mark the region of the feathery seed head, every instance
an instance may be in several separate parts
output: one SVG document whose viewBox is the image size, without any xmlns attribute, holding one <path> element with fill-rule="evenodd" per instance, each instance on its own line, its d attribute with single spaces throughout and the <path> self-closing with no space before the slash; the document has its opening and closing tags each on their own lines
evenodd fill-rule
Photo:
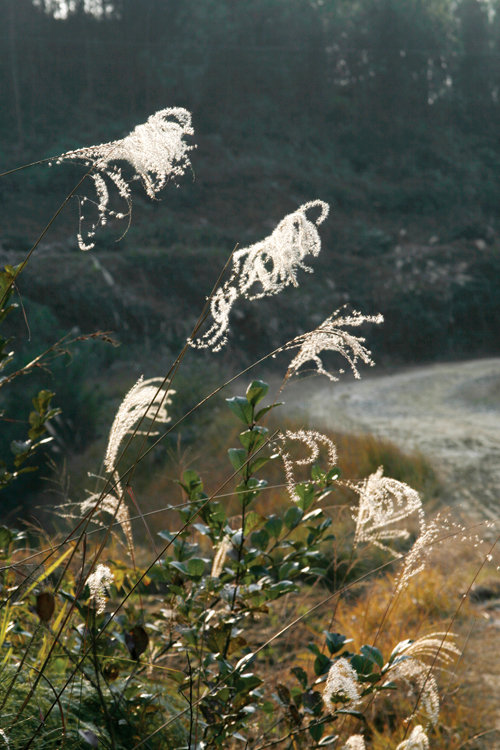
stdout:
<svg viewBox="0 0 500 750">
<path fill-rule="evenodd" d="M 180 177 L 190 165 L 189 152 L 195 147 L 185 142 L 184 137 L 195 134 L 191 122 L 191 115 L 186 109 L 176 107 L 160 110 L 122 139 L 94 146 L 85 147 L 64 153 L 55 160 L 57 164 L 66 161 L 77 161 L 92 169 L 91 178 L 96 188 L 98 217 L 86 234 L 85 240 L 80 229 L 78 236 L 78 243 L 81 250 L 88 250 L 94 247 L 94 238 L 97 226 L 105 224 L 107 217 L 122 219 L 131 214 L 131 189 L 116 162 L 127 162 L 135 172 L 134 179 L 140 179 L 148 196 L 153 200 L 169 179 Z M 109 208 L 109 194 L 106 179 L 115 187 L 119 195 L 128 205 L 127 214 L 117 212 Z M 88 202 L 89 198 L 82 198 L 79 205 Z M 80 227 L 83 219 L 81 215 Z"/>
<path fill-rule="evenodd" d="M 98 564 L 92 574 L 88 577 L 87 581 L 90 591 L 90 597 L 95 606 L 97 615 L 105 611 L 106 600 L 108 587 L 113 583 L 114 577 L 109 567 L 103 564 Z"/>
<path fill-rule="evenodd" d="M 365 339 L 351 334 L 343 330 L 343 326 L 358 326 L 364 323 L 372 323 L 379 324 L 383 322 L 383 315 L 366 316 L 354 310 L 350 315 L 338 316 L 340 310 L 337 310 L 322 323 L 319 327 L 314 330 L 298 336 L 284 346 L 283 350 L 299 350 L 291 362 L 286 373 L 285 380 L 298 373 L 305 363 L 311 362 L 315 365 L 317 373 L 324 375 L 334 382 L 338 380 L 338 376 L 326 370 L 320 356 L 323 352 L 330 351 L 336 352 L 346 359 L 355 377 L 359 380 L 360 376 L 357 366 L 358 360 L 370 366 L 374 365 L 370 351 L 364 345 Z M 339 373 L 343 373 L 342 368 Z"/>
<path fill-rule="evenodd" d="M 298 502 L 300 498 L 295 488 L 295 483 L 294 466 L 311 466 L 316 462 L 319 456 L 321 448 L 326 450 L 329 468 L 335 466 L 337 459 L 337 452 L 336 447 L 328 437 L 314 430 L 299 430 L 295 432 L 287 430 L 280 437 L 281 446 L 278 443 L 278 449 L 284 464 L 287 487 L 291 498 L 294 502 Z M 301 459 L 293 459 L 286 442 L 297 441 L 305 445 L 309 450 L 309 455 Z"/>
<path fill-rule="evenodd" d="M 172 403 L 170 396 L 176 393 L 171 389 L 165 390 L 159 386 L 163 383 L 161 378 L 154 378 L 146 380 L 141 376 L 124 398 L 117 412 L 109 435 L 108 444 L 104 460 L 104 465 L 107 471 L 111 471 L 115 468 L 115 464 L 122 441 L 131 432 L 133 427 L 141 420 L 147 419 L 155 423 L 167 423 L 171 420 L 167 413 L 167 406 Z M 157 431 L 149 431 L 150 435 L 158 434 Z M 145 434 L 144 431 L 139 431 L 135 434 Z"/>
<path fill-rule="evenodd" d="M 215 578 L 220 577 L 223 570 L 225 560 L 229 551 L 232 549 L 232 543 L 230 537 L 226 534 L 219 543 L 216 549 L 216 553 L 214 556 L 211 573 L 210 575 Z"/>
<path fill-rule="evenodd" d="M 407 588 L 409 581 L 424 569 L 427 561 L 432 551 L 434 543 L 443 533 L 446 527 L 445 522 L 439 514 L 426 525 L 423 525 L 420 534 L 415 541 L 410 551 L 405 557 L 404 563 L 396 581 L 396 594 Z"/>
<path fill-rule="evenodd" d="M 351 735 L 343 746 L 342 750 L 365 750 L 366 746 L 365 744 L 364 737 L 359 734 Z"/>
<path fill-rule="evenodd" d="M 434 632 L 414 640 L 407 640 L 398 644 L 391 654 L 391 658 L 397 657 L 398 660 L 401 656 L 416 658 L 420 660 L 426 658 L 432 661 L 433 665 L 437 665 L 444 668 L 461 655 L 461 651 L 452 640 L 457 636 L 453 633 L 441 632 Z"/>
<path fill-rule="evenodd" d="M 399 680 L 405 681 L 412 689 L 413 694 L 418 697 L 423 711 L 429 723 L 434 726 L 438 720 L 440 704 L 437 683 L 429 667 L 421 661 L 415 658 L 408 656 L 394 662 L 386 673 L 390 681 Z M 414 712 L 406 720 L 411 720 L 418 710 L 418 706 L 416 706 Z"/>
<path fill-rule="evenodd" d="M 90 494 L 81 502 L 77 504 L 78 513 L 77 517 L 81 518 L 92 512 L 93 512 L 92 520 L 100 526 L 106 525 L 101 519 L 102 512 L 114 517 L 119 524 L 126 539 L 128 549 L 132 554 L 134 547 L 132 529 L 128 507 L 123 497 L 123 492 L 119 480 L 119 476 L 116 471 L 113 476 L 116 486 L 115 488 L 116 494 L 110 492 L 103 494 L 98 492 Z"/>
<path fill-rule="evenodd" d="M 405 483 L 383 476 L 383 467 L 379 467 L 377 471 L 361 483 L 351 486 L 359 495 L 359 504 L 354 516 L 356 526 L 354 544 L 357 545 L 363 542 L 370 542 L 397 555 L 391 548 L 381 542 L 382 539 L 386 540 L 399 538 L 406 539 L 409 535 L 406 529 L 393 528 L 393 524 L 398 523 L 413 513 L 417 514 L 421 530 L 425 524 L 421 500 L 419 494 Z"/>
<path fill-rule="evenodd" d="M 321 248 L 321 241 L 316 227 L 326 219 L 329 211 L 329 205 L 321 200 L 314 200 L 302 205 L 294 212 L 284 217 L 268 238 L 233 253 L 230 277 L 216 292 L 212 298 L 210 308 L 213 320 L 212 326 L 198 339 L 189 342 L 194 348 L 210 348 L 214 351 L 220 350 L 226 344 L 230 312 L 238 297 L 254 300 L 277 294 L 289 285 L 298 286 L 297 271 L 313 272 L 303 261 L 307 255 L 317 256 Z M 315 219 L 307 215 L 316 208 L 321 212 Z"/>
<path fill-rule="evenodd" d="M 356 673 L 348 660 L 343 657 L 339 657 L 330 668 L 323 693 L 323 699 L 326 709 L 334 714 L 336 708 L 331 704 L 340 703 L 354 706 L 360 702 L 360 691 Z"/>
<path fill-rule="evenodd" d="M 414 728 L 409 738 L 406 740 L 398 744 L 396 750 L 429 750 L 430 747 L 428 738 L 421 725 L 414 726 Z"/>
</svg>

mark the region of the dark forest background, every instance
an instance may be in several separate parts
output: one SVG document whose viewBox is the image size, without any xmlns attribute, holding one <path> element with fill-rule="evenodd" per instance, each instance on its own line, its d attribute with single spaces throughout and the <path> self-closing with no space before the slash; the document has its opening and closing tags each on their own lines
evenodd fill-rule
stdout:
<svg viewBox="0 0 500 750">
<path fill-rule="evenodd" d="M 59 2 L 52 0 L 0 0 L 0 153 L 1 171 L 74 148 L 120 138 L 158 109 L 180 105 L 192 111 L 197 149 L 192 153 L 193 173 L 165 189 L 161 202 L 149 202 L 138 187 L 131 229 L 118 244 L 121 227 L 108 226 L 98 236 L 95 251 L 83 254 L 76 248 L 77 202 L 69 204 L 34 255 L 19 284 L 31 331 L 31 340 L 20 315 L 14 331 L 21 359 L 70 329 L 113 329 L 123 346 L 113 351 L 90 346 L 75 354 L 76 366 L 56 372 L 60 400 L 65 408 L 66 432 L 83 447 L 95 430 L 96 388 L 103 367 L 117 374 L 113 386 L 130 386 L 137 372 L 155 376 L 179 350 L 234 243 L 245 246 L 267 235 L 281 218 L 304 202 L 318 197 L 331 203 L 332 215 L 322 227 L 323 249 L 312 276 L 303 275 L 301 287 L 268 302 L 244 305 L 234 320 L 231 346 L 199 367 L 200 353 L 186 376 L 191 394 L 228 367 L 248 361 L 317 324 L 344 302 L 366 313 L 383 312 L 386 324 L 366 332 L 380 368 L 431 360 L 498 355 L 500 310 L 500 1 L 473 0 L 106 0 Z M 19 262 L 81 174 L 74 165 L 40 165 L 0 179 L 0 241 L 3 262 Z"/>
</svg>

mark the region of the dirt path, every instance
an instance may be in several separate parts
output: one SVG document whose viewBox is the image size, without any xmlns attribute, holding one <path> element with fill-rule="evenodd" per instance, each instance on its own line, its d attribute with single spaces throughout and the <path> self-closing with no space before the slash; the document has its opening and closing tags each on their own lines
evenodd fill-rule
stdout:
<svg viewBox="0 0 500 750">
<path fill-rule="evenodd" d="M 288 387 L 285 398 L 301 416 L 315 426 L 354 432 L 368 432 L 390 439 L 404 449 L 417 449 L 433 462 L 446 486 L 445 502 L 462 509 L 473 518 L 499 520 L 500 513 L 500 357 L 414 368 L 395 374 L 366 377 L 360 381 L 351 380 L 332 384 L 320 378 Z"/>
</svg>

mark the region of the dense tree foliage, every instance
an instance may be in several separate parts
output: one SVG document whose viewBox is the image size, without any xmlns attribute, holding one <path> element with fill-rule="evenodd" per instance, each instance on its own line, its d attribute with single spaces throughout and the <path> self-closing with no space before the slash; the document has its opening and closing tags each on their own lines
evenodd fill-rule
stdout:
<svg viewBox="0 0 500 750">
<path fill-rule="evenodd" d="M 1 0 L 0 19 L 6 53 L 1 61 L 3 140 L 11 146 L 22 147 L 68 131 L 75 135 L 108 109 L 116 121 L 136 119 L 171 102 L 196 110 L 198 130 L 225 132 L 239 122 L 241 134 L 265 132 L 268 126 L 289 135 L 288 122 L 303 119 L 335 138 L 341 130 L 350 131 L 353 150 L 362 134 L 373 133 L 366 148 L 376 148 L 375 140 L 401 138 L 401 145 L 412 128 L 446 122 L 461 115 L 460 126 L 491 131 L 498 127 L 498 57 L 500 41 L 497 8 L 481 0 L 361 0 L 346 2 L 342 0 L 250 0 L 242 6 L 233 0 L 148 0 L 147 4 L 133 0 L 61 2 L 57 0 Z M 60 17 L 64 6 L 70 11 Z"/>
</svg>

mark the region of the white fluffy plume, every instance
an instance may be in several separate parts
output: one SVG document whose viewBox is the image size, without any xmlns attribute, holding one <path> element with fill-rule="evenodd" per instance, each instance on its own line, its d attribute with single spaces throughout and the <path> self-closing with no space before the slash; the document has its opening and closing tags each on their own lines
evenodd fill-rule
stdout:
<svg viewBox="0 0 500 750">
<path fill-rule="evenodd" d="M 326 219 L 329 212 L 329 205 L 321 200 L 314 200 L 300 206 L 296 211 L 284 217 L 269 236 L 247 248 L 240 249 L 233 254 L 230 277 L 216 292 L 212 298 L 210 307 L 213 323 L 201 337 L 190 342 L 193 347 L 220 350 L 227 341 L 227 333 L 229 326 L 229 315 L 234 304 L 239 297 L 254 300 L 277 294 L 289 285 L 298 286 L 297 271 L 313 272 L 311 268 L 305 264 L 305 258 L 309 255 L 316 257 L 321 250 L 321 241 L 316 227 Z M 313 220 L 307 214 L 319 208 L 319 215 Z"/>
<path fill-rule="evenodd" d="M 360 699 L 360 687 L 356 673 L 347 658 L 341 657 L 334 662 L 330 668 L 323 693 L 323 701 L 326 709 L 333 713 L 335 710 L 335 704 L 340 703 L 342 707 L 348 706 L 353 707 L 359 703 Z"/>
<path fill-rule="evenodd" d="M 141 420 L 152 420 L 156 423 L 167 423 L 171 420 L 167 413 L 167 406 L 171 404 L 170 396 L 174 394 L 175 390 L 165 390 L 160 387 L 162 378 L 154 378 L 146 380 L 141 376 L 124 398 L 117 412 L 109 435 L 108 444 L 104 460 L 104 465 L 107 471 L 113 471 L 121 445 L 125 437 L 131 433 L 135 425 Z M 157 434 L 157 432 L 149 430 L 149 434 Z M 144 434 L 144 430 L 138 432 L 135 434 Z"/>
<path fill-rule="evenodd" d="M 318 459 L 322 449 L 326 455 L 329 469 L 337 463 L 337 452 L 336 447 L 332 441 L 325 435 L 313 430 L 303 430 L 293 431 L 287 430 L 280 437 L 278 445 L 278 449 L 284 464 L 287 487 L 291 498 L 294 502 L 298 502 L 300 498 L 295 487 L 296 482 L 295 477 L 294 466 L 312 466 Z M 308 450 L 308 454 L 302 458 L 298 459 L 294 459 L 290 450 L 291 445 L 295 442 L 300 443 Z"/>
<path fill-rule="evenodd" d="M 59 164 L 64 161 L 76 161 L 93 168 L 90 176 L 95 186 L 97 199 L 95 203 L 98 214 L 96 221 L 92 223 L 84 239 L 81 228 L 85 219 L 81 212 L 78 239 L 80 250 L 88 250 L 95 246 L 93 240 L 98 225 L 105 224 L 108 217 L 119 219 L 130 218 L 131 208 L 131 187 L 123 175 L 117 162 L 126 162 L 134 171 L 133 179 L 141 181 L 148 196 L 153 199 L 169 179 L 174 179 L 183 174 L 190 164 L 188 153 L 194 147 L 186 143 L 184 137 L 194 133 L 191 122 L 191 115 L 187 110 L 178 107 L 163 109 L 150 116 L 146 122 L 136 126 L 134 130 L 122 139 L 67 152 L 54 159 L 54 163 Z M 120 197 L 127 203 L 127 213 L 116 212 L 109 207 L 109 186 L 114 186 Z M 80 209 L 90 201 L 85 197 L 80 199 Z"/>
<path fill-rule="evenodd" d="M 422 531 L 425 525 L 421 499 L 418 493 L 406 484 L 397 480 L 383 476 L 383 467 L 379 467 L 378 470 L 361 483 L 351 486 L 359 495 L 359 506 L 355 509 L 354 518 L 356 525 L 354 545 L 364 542 L 372 543 L 397 555 L 395 551 L 382 542 L 393 539 L 407 539 L 410 533 L 405 528 L 394 528 L 395 525 L 415 513 Z"/>
<path fill-rule="evenodd" d="M 356 336 L 342 329 L 346 326 L 357 327 L 364 323 L 372 323 L 379 324 L 383 322 L 383 315 L 366 316 L 356 311 L 348 315 L 339 316 L 340 310 L 337 310 L 314 330 L 300 335 L 285 345 L 284 350 L 299 350 L 289 365 L 285 380 L 292 376 L 297 374 L 306 363 L 312 363 L 315 367 L 317 373 L 324 375 L 332 381 L 338 381 L 338 376 L 327 370 L 324 365 L 320 355 L 329 351 L 337 352 L 347 361 L 355 377 L 359 379 L 360 375 L 357 366 L 359 361 L 370 366 L 374 365 L 370 351 L 364 346 L 365 338 Z M 343 373 L 344 369 L 338 369 L 339 374 Z"/>
</svg>

